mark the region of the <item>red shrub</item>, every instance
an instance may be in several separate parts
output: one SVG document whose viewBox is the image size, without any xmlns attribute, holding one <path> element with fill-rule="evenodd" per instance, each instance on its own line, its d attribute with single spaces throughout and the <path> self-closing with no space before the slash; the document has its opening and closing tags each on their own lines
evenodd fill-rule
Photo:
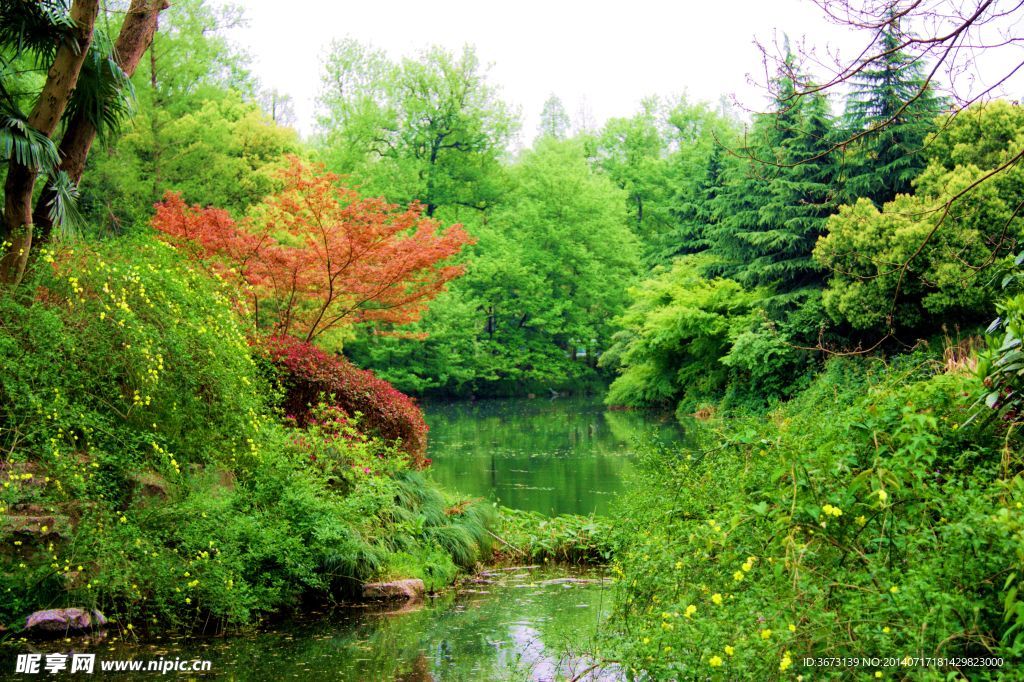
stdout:
<svg viewBox="0 0 1024 682">
<path fill-rule="evenodd" d="M 349 414 L 361 413 L 360 428 L 366 432 L 391 441 L 400 440 L 402 450 L 409 454 L 415 466 L 423 466 L 429 462 L 425 457 L 428 428 L 420 409 L 413 400 L 367 370 L 359 369 L 343 357 L 329 354 L 309 343 L 287 336 L 275 336 L 268 339 L 267 345 L 272 361 L 284 372 L 285 404 L 286 413 L 294 417 L 301 427 L 310 419 L 310 407 L 318 402 L 321 394 L 334 396 L 333 404 Z"/>
</svg>

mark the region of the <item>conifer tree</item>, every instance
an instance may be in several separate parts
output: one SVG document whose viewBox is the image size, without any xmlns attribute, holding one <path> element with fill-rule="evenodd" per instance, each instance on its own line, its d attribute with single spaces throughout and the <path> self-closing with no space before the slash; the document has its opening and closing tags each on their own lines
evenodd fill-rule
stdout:
<svg viewBox="0 0 1024 682">
<path fill-rule="evenodd" d="M 769 286 L 782 296 L 810 285 L 822 285 L 823 278 L 811 256 L 818 237 L 825 233 L 825 220 L 836 210 L 841 167 L 834 152 L 836 132 L 824 95 L 795 96 L 799 75 L 791 59 L 776 82 L 776 94 L 771 111 L 756 117 L 750 135 L 751 143 L 745 151 L 749 158 L 745 168 L 731 174 L 724 189 L 715 200 L 715 210 L 720 219 L 709 231 L 711 250 L 717 261 L 715 274 L 732 277 L 749 286 Z"/>
<path fill-rule="evenodd" d="M 868 197 L 879 207 L 899 194 L 912 192 L 911 182 L 925 168 L 926 160 L 923 148 L 926 136 L 934 130 L 936 117 L 941 113 L 943 102 L 925 84 L 921 64 L 899 49 L 903 41 L 898 18 L 893 16 L 881 36 L 881 57 L 874 68 L 866 69 L 850 81 L 853 86 L 847 100 L 845 118 L 851 136 L 860 136 L 853 146 L 853 155 L 849 162 L 848 192 L 851 198 Z"/>
</svg>

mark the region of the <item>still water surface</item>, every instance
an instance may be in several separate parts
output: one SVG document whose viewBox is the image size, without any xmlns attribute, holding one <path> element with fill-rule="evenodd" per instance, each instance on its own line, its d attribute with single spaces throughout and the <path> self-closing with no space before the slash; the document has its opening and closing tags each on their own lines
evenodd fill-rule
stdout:
<svg viewBox="0 0 1024 682">
<path fill-rule="evenodd" d="M 551 514 L 608 514 L 613 496 L 624 491 L 633 467 L 631 456 L 636 441 L 678 442 L 682 435 L 679 425 L 670 415 L 645 412 L 608 411 L 597 398 L 540 398 L 529 400 L 491 400 L 472 403 L 426 404 L 425 410 L 430 432 L 431 476 L 444 487 L 466 494 L 495 500 L 505 506 Z"/>
<path fill-rule="evenodd" d="M 88 648 L 99 660 L 179 658 L 211 660 L 214 677 L 232 680 L 368 680 L 439 681 L 494 680 L 619 680 L 616 669 L 598 670 L 579 676 L 593 666 L 590 655 L 607 615 L 611 588 L 600 571 L 572 571 L 563 567 L 522 567 L 511 570 L 495 570 L 458 590 L 450 590 L 419 605 L 385 611 L 360 608 L 338 610 L 245 636 L 148 642 L 137 646 L 109 640 Z M 548 513 L 608 513 L 613 494 L 625 492 L 635 439 L 676 440 L 681 434 L 672 420 L 643 413 L 607 412 L 597 400 L 545 399 L 426 405 L 434 479 L 443 485 L 469 495 L 492 499 L 508 506 Z M 13 669 L 13 655 L 5 655 L 0 677 Z M 40 645 L 39 653 L 59 651 L 59 645 Z M 130 673 L 119 673 L 110 679 L 133 679 Z"/>
</svg>

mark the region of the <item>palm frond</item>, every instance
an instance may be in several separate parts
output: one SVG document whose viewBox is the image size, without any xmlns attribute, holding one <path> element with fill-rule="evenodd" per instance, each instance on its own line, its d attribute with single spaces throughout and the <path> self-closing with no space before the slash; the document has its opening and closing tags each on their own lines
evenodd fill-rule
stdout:
<svg viewBox="0 0 1024 682">
<path fill-rule="evenodd" d="M 95 127 L 101 140 L 118 130 L 122 122 L 134 114 L 135 92 L 130 79 L 116 62 L 112 43 L 104 31 L 96 30 L 87 58 L 83 65 L 75 91 L 64 114 L 65 121 L 81 115 Z"/>
<path fill-rule="evenodd" d="M 36 172 L 51 172 L 57 168 L 60 162 L 57 148 L 51 139 L 32 127 L 22 118 L 10 115 L 0 115 L 0 162 L 13 158 L 18 163 Z"/>
<path fill-rule="evenodd" d="M 47 206 L 49 218 L 52 224 L 59 229 L 60 236 L 65 240 L 79 234 L 85 223 L 84 219 L 78 208 L 79 192 L 77 185 L 72 181 L 66 172 L 60 171 L 54 175 L 49 185 L 54 193 Z"/>
<path fill-rule="evenodd" d="M 71 17 L 69 0 L 4 0 L 0 5 L 0 47 L 11 49 L 16 56 L 28 51 L 40 59 L 51 59 L 62 42 L 69 41 L 77 45 L 74 39 L 75 24 Z"/>
</svg>

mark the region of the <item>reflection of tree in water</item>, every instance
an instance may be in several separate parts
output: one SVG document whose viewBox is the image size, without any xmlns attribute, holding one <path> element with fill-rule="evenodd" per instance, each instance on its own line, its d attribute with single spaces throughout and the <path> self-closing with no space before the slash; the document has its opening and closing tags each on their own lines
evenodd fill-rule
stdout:
<svg viewBox="0 0 1024 682">
<path fill-rule="evenodd" d="M 450 594 L 429 600 L 418 610 L 390 606 L 390 610 L 348 609 L 318 615 L 316 620 L 281 625 L 277 629 L 249 636 L 184 640 L 173 642 L 173 657 L 211 659 L 214 671 L 230 671 L 232 679 L 242 682 L 285 679 L 400 680 L 408 682 L 518 679 L 543 679 L 549 671 L 584 671 L 590 664 L 585 652 L 569 649 L 570 643 L 580 647 L 596 636 L 604 620 L 604 605 L 610 601 L 605 584 L 544 584 L 549 579 L 567 575 L 562 569 L 506 571 L 498 584 L 484 586 L 488 594 Z M 103 652 L 109 659 L 153 658 L 153 650 L 118 642 L 114 651 Z M 598 576 L 592 572 L 578 575 L 593 578 Z M 616 679 L 606 676 L 591 679 Z"/>
<path fill-rule="evenodd" d="M 444 486 L 472 496 L 497 496 L 503 505 L 546 513 L 608 513 L 611 495 L 623 489 L 622 479 L 632 466 L 629 457 L 636 439 L 652 433 L 662 440 L 678 438 L 681 433 L 672 420 L 662 421 L 650 412 L 608 413 L 598 399 L 485 400 L 474 403 L 428 404 L 426 412 L 431 427 L 430 454 L 434 461 L 432 477 Z"/>
</svg>

